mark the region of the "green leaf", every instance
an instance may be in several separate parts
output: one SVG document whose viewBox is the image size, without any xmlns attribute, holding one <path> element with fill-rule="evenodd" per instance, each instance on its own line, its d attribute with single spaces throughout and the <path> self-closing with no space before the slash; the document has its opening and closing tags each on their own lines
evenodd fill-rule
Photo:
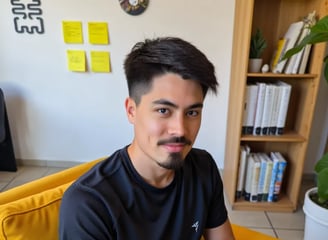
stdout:
<svg viewBox="0 0 328 240">
<path fill-rule="evenodd" d="M 324 202 L 328 200 L 328 168 L 324 168 L 326 169 L 321 170 L 318 175 L 318 190 L 319 202 Z"/>
<path fill-rule="evenodd" d="M 328 28 L 328 16 L 326 16 L 322 18 L 311 28 L 311 31 L 316 32 L 327 32 Z"/>
<path fill-rule="evenodd" d="M 320 173 L 322 170 L 327 169 L 328 169 L 328 153 L 327 153 L 325 154 L 324 154 L 322 158 L 318 160 L 318 162 L 316 164 L 314 169 L 316 173 Z M 327 182 L 328 184 L 328 180 L 327 178 Z"/>
<path fill-rule="evenodd" d="M 321 18 L 318 22 L 311 27 L 310 28 L 310 32 L 298 45 L 291 49 L 286 52 L 283 57 L 282 60 L 289 58 L 300 51 L 308 44 L 314 44 L 322 42 L 327 42 L 328 40 L 328 16 L 324 16 L 326 17 Z"/>
</svg>

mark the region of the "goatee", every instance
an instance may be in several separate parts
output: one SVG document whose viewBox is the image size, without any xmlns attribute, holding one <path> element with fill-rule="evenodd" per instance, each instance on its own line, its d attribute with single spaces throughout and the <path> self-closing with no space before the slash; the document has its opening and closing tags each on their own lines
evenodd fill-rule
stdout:
<svg viewBox="0 0 328 240">
<path fill-rule="evenodd" d="M 172 170 L 176 170 L 180 169 L 183 165 L 184 163 L 184 159 L 182 155 L 182 153 L 177 152 L 175 153 L 170 153 L 168 161 L 163 163 L 159 163 L 157 164 L 166 169 Z"/>
</svg>

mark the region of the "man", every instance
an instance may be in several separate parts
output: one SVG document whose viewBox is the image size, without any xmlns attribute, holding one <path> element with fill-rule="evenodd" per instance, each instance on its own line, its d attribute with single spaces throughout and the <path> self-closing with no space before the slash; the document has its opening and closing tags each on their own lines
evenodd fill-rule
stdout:
<svg viewBox="0 0 328 240">
<path fill-rule="evenodd" d="M 207 239 L 226 240 L 234 239 L 224 203 L 222 182 L 216 165 L 210 154 L 203 150 L 192 148 L 199 130 L 204 99 L 209 89 L 216 93 L 217 82 L 213 67 L 204 54 L 191 44 L 179 38 L 160 38 L 137 43 L 127 57 L 124 66 L 128 84 L 129 96 L 124 103 L 129 122 L 134 125 L 134 137 L 131 144 L 117 151 L 106 160 L 97 165 L 73 184 L 65 193 L 62 201 L 60 215 L 60 238 L 67 240 L 77 239 L 82 240 L 92 239 L 99 240 L 111 239 L 130 240 L 147 240 L 162 239 L 166 240 L 199 239 L 203 236 Z"/>
</svg>

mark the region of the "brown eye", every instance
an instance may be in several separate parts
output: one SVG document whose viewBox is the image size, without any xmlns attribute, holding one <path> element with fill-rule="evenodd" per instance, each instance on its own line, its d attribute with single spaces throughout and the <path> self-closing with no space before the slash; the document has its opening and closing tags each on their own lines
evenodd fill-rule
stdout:
<svg viewBox="0 0 328 240">
<path fill-rule="evenodd" d="M 156 111 L 163 115 L 167 115 L 169 112 L 169 110 L 165 108 L 161 108 Z"/>
<path fill-rule="evenodd" d="M 199 111 L 193 110 L 191 110 L 187 112 L 187 115 L 193 117 L 198 116 L 199 115 Z"/>
</svg>

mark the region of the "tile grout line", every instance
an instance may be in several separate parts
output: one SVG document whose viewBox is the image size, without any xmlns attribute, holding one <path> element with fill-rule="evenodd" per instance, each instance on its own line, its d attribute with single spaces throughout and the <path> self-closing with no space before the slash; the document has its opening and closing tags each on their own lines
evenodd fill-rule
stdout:
<svg viewBox="0 0 328 240">
<path fill-rule="evenodd" d="M 274 233 L 276 238 L 280 238 L 279 237 L 276 231 L 276 230 L 273 225 L 268 214 L 267 215 L 267 211 L 264 211 L 264 213 L 267 218 L 267 220 L 268 220 L 272 230 L 273 230 Z"/>
</svg>

